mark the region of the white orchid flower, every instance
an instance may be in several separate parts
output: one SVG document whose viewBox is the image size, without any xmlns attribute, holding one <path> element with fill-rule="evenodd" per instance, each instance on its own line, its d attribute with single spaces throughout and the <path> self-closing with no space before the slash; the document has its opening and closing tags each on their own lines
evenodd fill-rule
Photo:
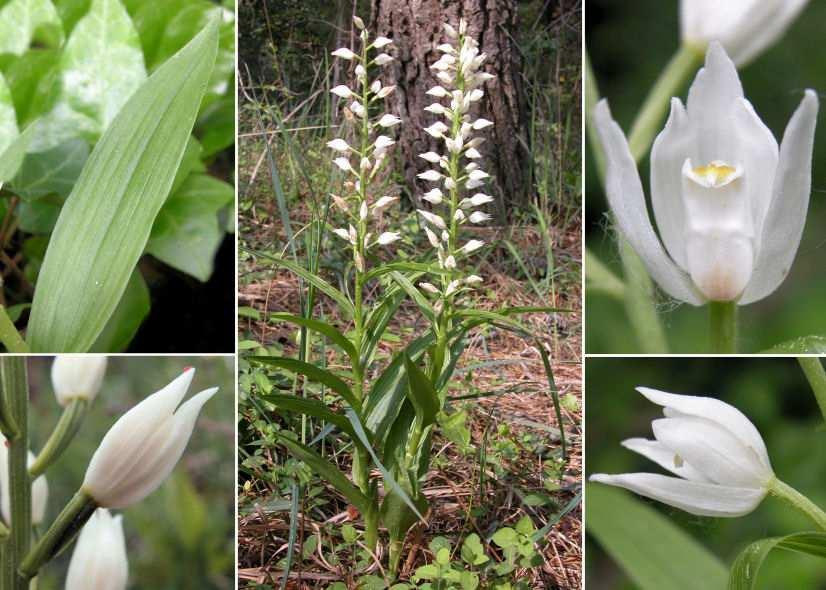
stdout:
<svg viewBox="0 0 826 590">
<path fill-rule="evenodd" d="M 346 60 L 352 60 L 358 56 L 348 48 L 342 47 L 332 52 L 332 55 Z"/>
<path fill-rule="evenodd" d="M 727 0 L 723 2 L 716 0 L 680 0 L 680 20 L 682 40 L 686 43 L 705 47 L 709 42 L 720 41 L 736 64 L 742 65 L 748 62 L 777 41 L 808 3 L 808 0 Z"/>
<path fill-rule="evenodd" d="M 91 459 L 81 488 L 102 508 L 124 508 L 141 500 L 150 494 L 166 480 L 185 450 L 202 407 L 219 389 L 210 388 L 195 395 L 185 402 L 181 403 L 194 376 L 195 370 L 189 367 L 178 377 L 162 389 L 146 398 L 119 418 L 106 434 Z"/>
<path fill-rule="evenodd" d="M 715 398 L 678 395 L 640 387 L 638 391 L 651 402 L 664 407 L 665 418 L 652 421 L 655 440 L 635 438 L 623 441 L 623 446 L 653 461 L 678 477 L 651 473 L 593 474 L 590 481 L 621 487 L 696 515 L 720 517 L 733 517 L 745 515 L 755 509 L 766 495 L 776 479 L 770 463 L 765 443 L 753 423 L 735 407 Z"/>
<path fill-rule="evenodd" d="M 817 94 L 809 89 L 788 124 L 780 150 L 770 130 L 763 123 L 745 97 L 734 65 L 720 45 L 712 42 L 708 50 L 705 67 L 699 71 L 689 91 L 687 106 L 673 98 L 670 119 L 655 141 L 651 153 L 651 185 L 653 209 L 662 243 L 655 233 L 648 216 L 642 184 L 624 134 L 612 119 L 606 100 L 596 106 L 593 119 L 606 157 L 606 193 L 620 231 L 640 256 L 652 277 L 668 295 L 697 306 L 712 301 L 737 301 L 741 306 L 764 298 L 778 287 L 790 269 L 803 231 L 810 192 L 812 152 L 818 104 Z"/>
<path fill-rule="evenodd" d="M 74 549 L 67 574 L 65 590 L 83 590 L 91 588 L 98 590 L 125 590 L 128 579 L 128 562 L 121 515 L 113 517 L 106 509 L 97 509 L 81 531 Z"/>
<path fill-rule="evenodd" d="M 102 385 L 108 360 L 105 356 L 91 355 L 59 355 L 54 360 L 51 371 L 51 378 L 54 390 L 58 403 L 65 408 L 73 399 L 83 399 L 91 401 L 96 397 Z"/>
</svg>

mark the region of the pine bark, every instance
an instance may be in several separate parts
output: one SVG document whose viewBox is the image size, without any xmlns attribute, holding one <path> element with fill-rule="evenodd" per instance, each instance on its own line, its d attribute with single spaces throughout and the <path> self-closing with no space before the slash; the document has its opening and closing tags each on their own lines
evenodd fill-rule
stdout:
<svg viewBox="0 0 826 590">
<path fill-rule="evenodd" d="M 487 140 L 480 148 L 484 158 L 482 166 L 492 177 L 488 192 L 496 196 L 504 211 L 527 203 L 529 196 L 529 162 L 530 152 L 526 120 L 526 105 L 521 78 L 522 60 L 515 42 L 517 13 L 515 0 L 372 0 L 372 22 L 375 33 L 394 39 L 395 61 L 385 69 L 385 83 L 395 84 L 398 88 L 390 98 L 390 109 L 405 121 L 399 130 L 397 153 L 404 165 L 406 185 L 415 189 L 411 196 L 416 203 L 423 192 L 431 188 L 415 177 L 417 173 L 427 169 L 427 163 L 417 156 L 429 150 L 442 152 L 444 148 L 422 130 L 437 120 L 437 116 L 422 110 L 434 100 L 425 92 L 438 83 L 430 66 L 441 56 L 436 47 L 445 40 L 442 24 L 449 23 L 458 28 L 459 19 L 464 18 L 468 23 L 468 33 L 478 40 L 481 51 L 488 55 L 484 69 L 496 77 L 484 86 L 486 96 L 472 116 L 487 118 L 495 124 L 482 132 Z"/>
</svg>

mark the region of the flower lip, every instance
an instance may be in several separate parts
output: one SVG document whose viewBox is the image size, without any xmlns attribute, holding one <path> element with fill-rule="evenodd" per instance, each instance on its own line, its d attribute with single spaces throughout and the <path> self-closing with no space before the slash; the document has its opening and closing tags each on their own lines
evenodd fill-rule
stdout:
<svg viewBox="0 0 826 590">
<path fill-rule="evenodd" d="M 682 172 L 683 176 L 691 180 L 697 184 L 705 188 L 720 188 L 728 185 L 742 177 L 744 173 L 741 165 L 732 166 L 721 160 L 714 160 L 706 165 L 694 167 L 690 158 L 687 158 L 683 165 Z"/>
</svg>

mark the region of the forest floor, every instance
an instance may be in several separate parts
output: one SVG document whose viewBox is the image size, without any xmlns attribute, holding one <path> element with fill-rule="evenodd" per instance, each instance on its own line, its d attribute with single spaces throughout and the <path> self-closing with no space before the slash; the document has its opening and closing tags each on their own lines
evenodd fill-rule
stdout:
<svg viewBox="0 0 826 590">
<path fill-rule="evenodd" d="M 563 401 L 563 426 L 568 445 L 568 461 L 562 461 L 559 428 L 539 353 L 520 336 L 492 328 L 471 337 L 449 392 L 453 395 L 480 394 L 463 404 L 469 413 L 470 449 L 461 449 L 443 437 L 435 438 L 435 456 L 423 487 L 432 504 L 426 527 L 415 528 L 407 539 L 401 578 L 406 580 L 418 566 L 434 561 L 428 543 L 437 536 L 448 538 L 456 549 L 468 534 L 475 532 L 485 541 L 501 526 L 513 526 L 523 515 L 529 515 L 537 528 L 551 524 L 544 543 L 538 543 L 544 563 L 511 574 L 534 589 L 580 589 L 582 548 L 581 473 L 582 366 L 581 351 L 581 240 L 579 216 L 566 216 L 567 228 L 551 228 L 556 277 L 554 293 L 541 296 L 529 284 L 504 248 L 495 248 L 477 270 L 485 279 L 486 288 L 481 292 L 476 307 L 494 309 L 505 306 L 553 306 L 571 311 L 525 315 L 521 320 L 545 341 L 546 350 L 551 354 L 556 386 Z M 280 585 L 290 526 L 289 498 L 284 499 L 282 486 L 261 476 L 257 479 L 243 476 L 239 491 L 239 588 L 274 588 Z M 344 501 L 302 504 L 299 533 L 305 551 L 293 563 L 287 588 L 300 589 L 326 588 L 336 580 L 355 588 L 352 560 L 347 559 L 338 535 L 341 525 L 351 520 Z M 266 166 L 257 167 L 260 143 L 240 143 L 242 188 L 241 245 L 273 254 L 284 241 Z M 243 258 L 239 265 L 239 306 L 264 312 L 297 310 L 298 281 L 290 273 Z M 239 319 L 239 339 L 282 346 L 286 356 L 295 354 L 294 328 L 245 316 Z M 537 226 L 521 224 L 517 227 L 487 229 L 485 240 L 493 243 L 506 236 L 528 260 L 543 260 L 543 241 Z M 418 318 L 415 307 L 402 307 L 389 328 L 390 334 L 411 334 Z M 256 473 L 274 473 L 285 458 L 273 449 L 259 457 Z M 289 211 L 296 228 L 309 221 L 309 212 L 298 202 Z M 318 479 L 311 484 L 323 497 L 335 496 L 333 489 Z M 322 300 L 319 305 L 329 322 L 335 315 L 335 308 Z M 399 343 L 383 342 L 380 350 L 390 356 Z M 240 431 L 252 417 L 245 416 L 242 402 Z M 502 558 L 492 543 L 489 550 L 495 560 Z M 377 574 L 377 566 L 366 569 Z"/>
</svg>

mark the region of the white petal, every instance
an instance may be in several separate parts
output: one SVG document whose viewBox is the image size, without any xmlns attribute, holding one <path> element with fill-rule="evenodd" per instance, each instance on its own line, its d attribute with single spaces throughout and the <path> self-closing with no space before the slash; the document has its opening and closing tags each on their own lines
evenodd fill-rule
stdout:
<svg viewBox="0 0 826 590">
<path fill-rule="evenodd" d="M 374 62 L 378 65 L 381 66 L 385 65 L 393 61 L 393 57 L 385 53 L 381 53 L 374 58 Z"/>
<path fill-rule="evenodd" d="M 387 245 L 396 241 L 400 239 L 400 234 L 397 232 L 384 232 L 379 236 L 377 240 L 378 244 L 383 245 Z"/>
<path fill-rule="evenodd" d="M 739 409 L 716 398 L 673 394 L 645 387 L 637 387 L 636 390 L 651 402 L 684 415 L 704 417 L 716 422 L 738 437 L 743 444 L 755 450 L 766 469 L 771 469 L 768 453 L 764 442 L 756 427 Z"/>
<path fill-rule="evenodd" d="M 346 152 L 350 150 L 349 144 L 343 139 L 338 138 L 327 142 L 327 146 L 332 149 L 336 151 L 342 152 Z"/>
<path fill-rule="evenodd" d="M 711 481 L 723 485 L 738 487 L 760 488 L 765 486 L 773 475 L 772 471 L 764 466 L 755 450 L 743 444 L 737 436 L 716 422 L 702 417 L 690 416 L 657 419 L 652 422 L 652 429 L 657 440 L 682 458 Z"/>
<path fill-rule="evenodd" d="M 375 48 L 380 49 L 392 43 L 392 40 L 386 37 L 380 36 L 374 40 L 373 45 Z"/>
<path fill-rule="evenodd" d="M 683 478 L 695 481 L 706 482 L 711 481 L 688 463 L 684 458 L 679 456 L 671 449 L 667 447 L 660 441 L 641 438 L 633 438 L 622 441 L 622 446 L 639 454 L 658 464 L 665 469 Z"/>
<path fill-rule="evenodd" d="M 357 55 L 347 48 L 340 48 L 331 53 L 335 56 L 347 60 L 352 60 Z"/>
<path fill-rule="evenodd" d="M 442 87 L 438 85 L 429 89 L 426 94 L 437 97 L 442 98 L 448 95 L 448 92 Z"/>
<path fill-rule="evenodd" d="M 75 545 L 66 578 L 65 590 L 85 590 L 91 588 L 97 590 L 125 590 L 128 579 L 128 561 L 122 525 L 122 516 L 111 516 L 106 509 L 97 509 L 82 529 Z"/>
<path fill-rule="evenodd" d="M 701 305 L 704 301 L 692 284 L 688 276 L 670 259 L 652 228 L 639 175 L 625 137 L 619 126 L 612 120 L 607 101 L 601 100 L 594 110 L 594 122 L 606 159 L 606 194 L 617 223 L 621 232 L 641 258 L 652 277 L 666 293 L 675 298 L 696 305 Z"/>
<path fill-rule="evenodd" d="M 391 127 L 396 125 L 402 122 L 400 118 L 391 114 L 385 114 L 378 120 L 378 125 L 382 127 Z"/>
<path fill-rule="evenodd" d="M 330 92 L 340 97 L 345 99 L 350 98 L 353 94 L 349 87 L 345 85 L 340 85 L 332 88 Z"/>
<path fill-rule="evenodd" d="M 107 357 L 96 355 L 58 355 L 53 362 L 51 370 L 51 379 L 57 400 L 60 405 L 65 407 L 74 399 L 94 400 L 101 388 L 107 364 Z"/>
<path fill-rule="evenodd" d="M 726 517 L 734 517 L 748 514 L 756 508 L 765 496 L 765 490 L 721 486 L 716 484 L 690 481 L 674 477 L 648 473 L 629 473 L 616 475 L 595 474 L 590 477 L 590 481 L 621 487 L 647 497 L 699 516 Z"/>
<path fill-rule="evenodd" d="M 774 291 L 785 278 L 788 273 L 800 242 L 807 212 L 811 185 L 812 154 L 815 128 L 818 110 L 818 97 L 814 91 L 808 89 L 803 100 L 790 121 L 784 134 L 774 185 L 772 201 L 764 221 L 753 276 L 739 303 L 746 304 L 762 299 Z"/>
</svg>

